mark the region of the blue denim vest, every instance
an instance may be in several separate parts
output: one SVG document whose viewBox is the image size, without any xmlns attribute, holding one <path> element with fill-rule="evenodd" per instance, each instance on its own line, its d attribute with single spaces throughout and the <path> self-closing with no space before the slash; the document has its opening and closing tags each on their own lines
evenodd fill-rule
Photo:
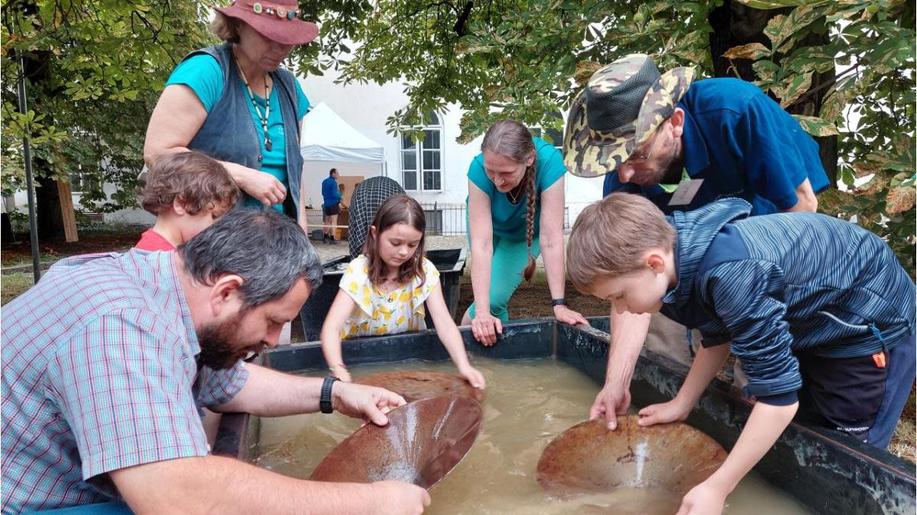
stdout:
<svg viewBox="0 0 917 515">
<path fill-rule="evenodd" d="M 190 52 L 184 59 L 203 53 L 215 58 L 223 71 L 224 81 L 223 94 L 211 110 L 202 126 L 187 147 L 203 152 L 219 160 L 231 162 L 255 169 L 260 169 L 262 159 L 257 131 L 248 106 L 250 100 L 240 86 L 242 82 L 231 55 L 231 43 L 226 43 Z M 293 74 L 283 68 L 269 74 L 277 88 L 285 134 L 287 181 L 287 194 L 292 200 L 298 217 L 300 197 L 300 184 L 303 161 L 299 146 L 300 132 L 297 117 L 296 93 Z"/>
</svg>

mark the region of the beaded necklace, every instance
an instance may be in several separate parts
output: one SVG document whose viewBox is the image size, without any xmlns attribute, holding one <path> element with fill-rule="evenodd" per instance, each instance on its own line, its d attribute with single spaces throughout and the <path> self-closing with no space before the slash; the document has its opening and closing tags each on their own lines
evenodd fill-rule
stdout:
<svg viewBox="0 0 917 515">
<path fill-rule="evenodd" d="M 254 108 L 259 117 L 264 136 L 264 146 L 267 152 L 272 150 L 272 143 L 268 131 L 268 120 L 270 112 L 270 102 L 268 80 L 268 74 L 264 75 L 265 101 L 265 107 L 264 112 L 260 109 L 246 76 L 233 52 L 233 57 L 238 69 L 240 75 L 242 79 Z"/>
</svg>

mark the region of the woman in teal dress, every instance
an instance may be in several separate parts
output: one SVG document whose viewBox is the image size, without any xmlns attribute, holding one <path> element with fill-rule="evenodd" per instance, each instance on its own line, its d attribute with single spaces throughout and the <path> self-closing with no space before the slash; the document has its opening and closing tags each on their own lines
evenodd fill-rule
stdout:
<svg viewBox="0 0 917 515">
<path fill-rule="evenodd" d="M 507 306 L 512 295 L 523 279 L 530 280 L 535 268 L 535 258 L 542 253 L 555 318 L 566 324 L 587 324 L 585 317 L 567 306 L 564 294 L 565 282 L 563 229 L 564 207 L 564 175 L 566 171 L 561 153 L 547 142 L 533 137 L 525 126 L 513 120 L 503 120 L 494 124 L 487 132 L 482 143 L 482 153 L 474 158 L 468 171 L 469 185 L 468 207 L 471 248 L 471 271 L 474 302 L 464 314 L 462 324 L 471 325 L 475 339 L 485 345 L 493 345 L 509 317 Z"/>
</svg>

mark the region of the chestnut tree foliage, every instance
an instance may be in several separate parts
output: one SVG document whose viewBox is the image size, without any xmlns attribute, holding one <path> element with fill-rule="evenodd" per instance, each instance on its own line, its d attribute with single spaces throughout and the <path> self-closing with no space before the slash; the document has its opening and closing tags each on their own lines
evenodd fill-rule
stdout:
<svg viewBox="0 0 917 515">
<path fill-rule="evenodd" d="M 756 83 L 797 118 L 819 141 L 828 173 L 836 176 L 841 187 L 821 195 L 821 211 L 851 218 L 889 240 L 907 269 L 914 270 L 915 3 L 903 0 L 622 0 L 300 0 L 303 12 L 322 26 L 318 43 L 295 49 L 290 65 L 303 76 L 338 68 L 343 83 L 397 81 L 405 84 L 410 104 L 396 107 L 388 121 L 390 129 L 421 124 L 422 113 L 458 105 L 463 109 L 461 141 L 480 135 L 496 118 L 511 117 L 529 124 L 563 130 L 562 111 L 595 69 L 633 51 L 651 54 L 661 68 L 696 65 L 702 77 L 737 76 Z M 140 168 L 142 142 L 146 121 L 167 75 L 184 53 L 214 41 L 205 24 L 215 0 L 176 2 L 168 0 L 4 0 L 3 5 L 3 187 L 6 192 L 23 187 L 18 145 L 23 133 L 31 134 L 41 176 L 64 178 L 81 168 L 91 189 L 105 181 L 121 184 L 121 193 L 107 202 L 113 208 L 131 201 L 133 180 Z M 17 51 L 27 55 L 31 112 L 16 114 Z M 87 195 L 90 202 L 102 201 L 102 195 Z"/>
</svg>

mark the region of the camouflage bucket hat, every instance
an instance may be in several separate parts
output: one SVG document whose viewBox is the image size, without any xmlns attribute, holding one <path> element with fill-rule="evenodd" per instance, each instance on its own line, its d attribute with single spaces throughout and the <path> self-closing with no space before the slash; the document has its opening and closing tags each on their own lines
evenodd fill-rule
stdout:
<svg viewBox="0 0 917 515">
<path fill-rule="evenodd" d="M 568 117 L 564 137 L 565 165 L 572 174 L 581 177 L 597 177 L 612 172 L 626 160 L 640 144 L 648 140 L 658 127 L 674 113 L 675 105 L 684 95 L 694 78 L 695 70 L 691 67 L 678 67 L 661 75 L 650 57 L 643 54 L 631 54 L 608 65 L 593 74 L 585 87 L 574 100 Z"/>
</svg>

